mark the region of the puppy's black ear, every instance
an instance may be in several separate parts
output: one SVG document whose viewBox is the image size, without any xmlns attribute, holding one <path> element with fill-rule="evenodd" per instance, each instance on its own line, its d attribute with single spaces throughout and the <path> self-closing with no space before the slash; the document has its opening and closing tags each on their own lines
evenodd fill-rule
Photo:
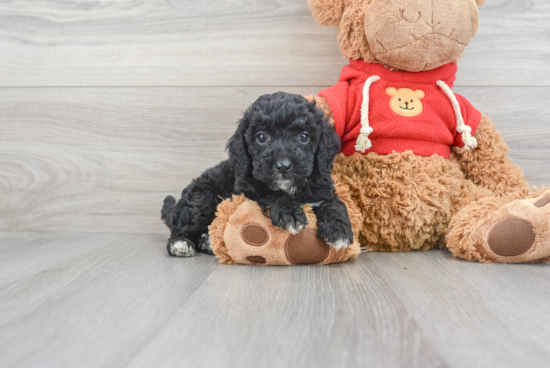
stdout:
<svg viewBox="0 0 550 368">
<path fill-rule="evenodd" d="M 245 116 L 241 120 L 235 133 L 229 140 L 226 148 L 228 152 L 231 163 L 235 171 L 236 176 L 243 176 L 247 175 L 250 168 L 251 162 L 244 136 L 249 124 L 248 113 L 245 113 Z"/>
<path fill-rule="evenodd" d="M 316 154 L 317 166 L 320 173 L 324 175 L 330 175 L 335 157 L 339 152 L 341 148 L 341 143 L 335 129 L 330 126 L 323 113 L 320 109 L 316 109 L 321 114 L 315 114 L 320 116 L 318 123 L 321 130 L 321 136 Z"/>
</svg>

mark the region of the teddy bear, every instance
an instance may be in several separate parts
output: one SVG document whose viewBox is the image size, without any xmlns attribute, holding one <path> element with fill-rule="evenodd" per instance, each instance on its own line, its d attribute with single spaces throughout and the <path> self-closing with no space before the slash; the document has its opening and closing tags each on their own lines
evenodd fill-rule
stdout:
<svg viewBox="0 0 550 368">
<path fill-rule="evenodd" d="M 531 189 L 521 169 L 506 156 L 509 149 L 494 124 L 465 98 L 452 91 L 457 71 L 457 62 L 479 28 L 478 6 L 484 5 L 482 0 L 307 0 L 313 16 L 321 25 L 337 27 L 341 52 L 351 61 L 343 69 L 336 84 L 307 98 L 323 110 L 340 138 L 343 148 L 334 163 L 332 175 L 339 195 L 348 208 L 356 240 L 349 248 L 335 252 L 313 237 L 293 242 L 293 235 L 273 227 L 244 197 L 224 201 L 210 230 L 213 250 L 223 263 L 263 264 L 323 264 L 343 261 L 357 256 L 359 246 L 370 251 L 405 251 L 447 249 L 457 258 L 488 263 L 536 263 L 550 260 L 550 188 Z M 245 229 L 252 224 L 261 224 L 263 240 L 269 239 L 270 249 L 255 245 L 245 239 Z M 289 255 L 289 248 L 299 248 L 298 243 L 305 244 L 302 258 Z M 305 230 L 312 231 L 316 226 L 312 217 L 311 227 Z"/>
</svg>

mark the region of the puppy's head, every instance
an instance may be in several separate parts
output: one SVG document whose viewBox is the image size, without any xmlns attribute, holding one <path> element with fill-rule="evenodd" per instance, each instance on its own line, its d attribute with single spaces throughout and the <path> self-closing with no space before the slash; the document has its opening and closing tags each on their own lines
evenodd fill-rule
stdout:
<svg viewBox="0 0 550 368">
<path fill-rule="evenodd" d="M 299 187 L 307 182 L 308 178 L 315 172 L 324 175 L 329 175 L 335 155 L 340 151 L 340 141 L 336 133 L 326 120 L 322 111 L 316 107 L 314 102 L 309 102 L 304 98 L 298 95 L 280 92 L 275 94 L 261 96 L 245 113 L 234 136 L 229 141 L 227 147 L 229 155 L 237 176 L 244 176 L 250 173 L 258 180 L 263 182 L 273 190 L 281 190 L 292 193 Z"/>
</svg>

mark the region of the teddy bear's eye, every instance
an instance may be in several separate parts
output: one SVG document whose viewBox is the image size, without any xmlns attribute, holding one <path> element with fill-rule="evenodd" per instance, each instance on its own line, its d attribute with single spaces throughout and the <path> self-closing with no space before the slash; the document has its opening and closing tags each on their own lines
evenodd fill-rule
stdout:
<svg viewBox="0 0 550 368">
<path fill-rule="evenodd" d="M 401 101 L 401 98 L 399 98 L 399 101 Z"/>
<path fill-rule="evenodd" d="M 415 101 L 412 100 L 409 102 L 413 103 Z"/>
</svg>

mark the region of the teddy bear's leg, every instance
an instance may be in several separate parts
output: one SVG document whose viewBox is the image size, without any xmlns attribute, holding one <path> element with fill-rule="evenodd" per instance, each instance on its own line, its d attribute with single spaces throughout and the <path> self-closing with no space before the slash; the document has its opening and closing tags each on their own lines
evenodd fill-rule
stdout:
<svg viewBox="0 0 550 368">
<path fill-rule="evenodd" d="M 458 207 L 460 210 L 451 220 L 447 234 L 447 246 L 455 256 L 471 260 L 484 262 L 517 263 L 540 261 L 544 260 L 550 256 L 550 205 L 547 205 L 550 195 L 549 190 L 529 194 L 529 186 L 520 168 L 512 163 L 506 154 L 509 150 L 502 137 L 488 117 L 484 115 L 475 134 L 479 146 L 472 150 L 455 146 L 451 160 L 457 163 L 467 179 L 480 188 L 487 188 L 492 194 L 483 199 Z M 469 194 L 463 191 L 464 197 L 470 201 Z"/>
<path fill-rule="evenodd" d="M 515 193 L 504 197 L 490 196 L 474 202 L 461 209 L 452 219 L 447 236 L 447 247 L 455 256 L 469 260 L 491 263 L 523 263 L 538 262 L 550 260 L 550 188 L 531 194 L 527 199 L 515 199 Z"/>
</svg>

